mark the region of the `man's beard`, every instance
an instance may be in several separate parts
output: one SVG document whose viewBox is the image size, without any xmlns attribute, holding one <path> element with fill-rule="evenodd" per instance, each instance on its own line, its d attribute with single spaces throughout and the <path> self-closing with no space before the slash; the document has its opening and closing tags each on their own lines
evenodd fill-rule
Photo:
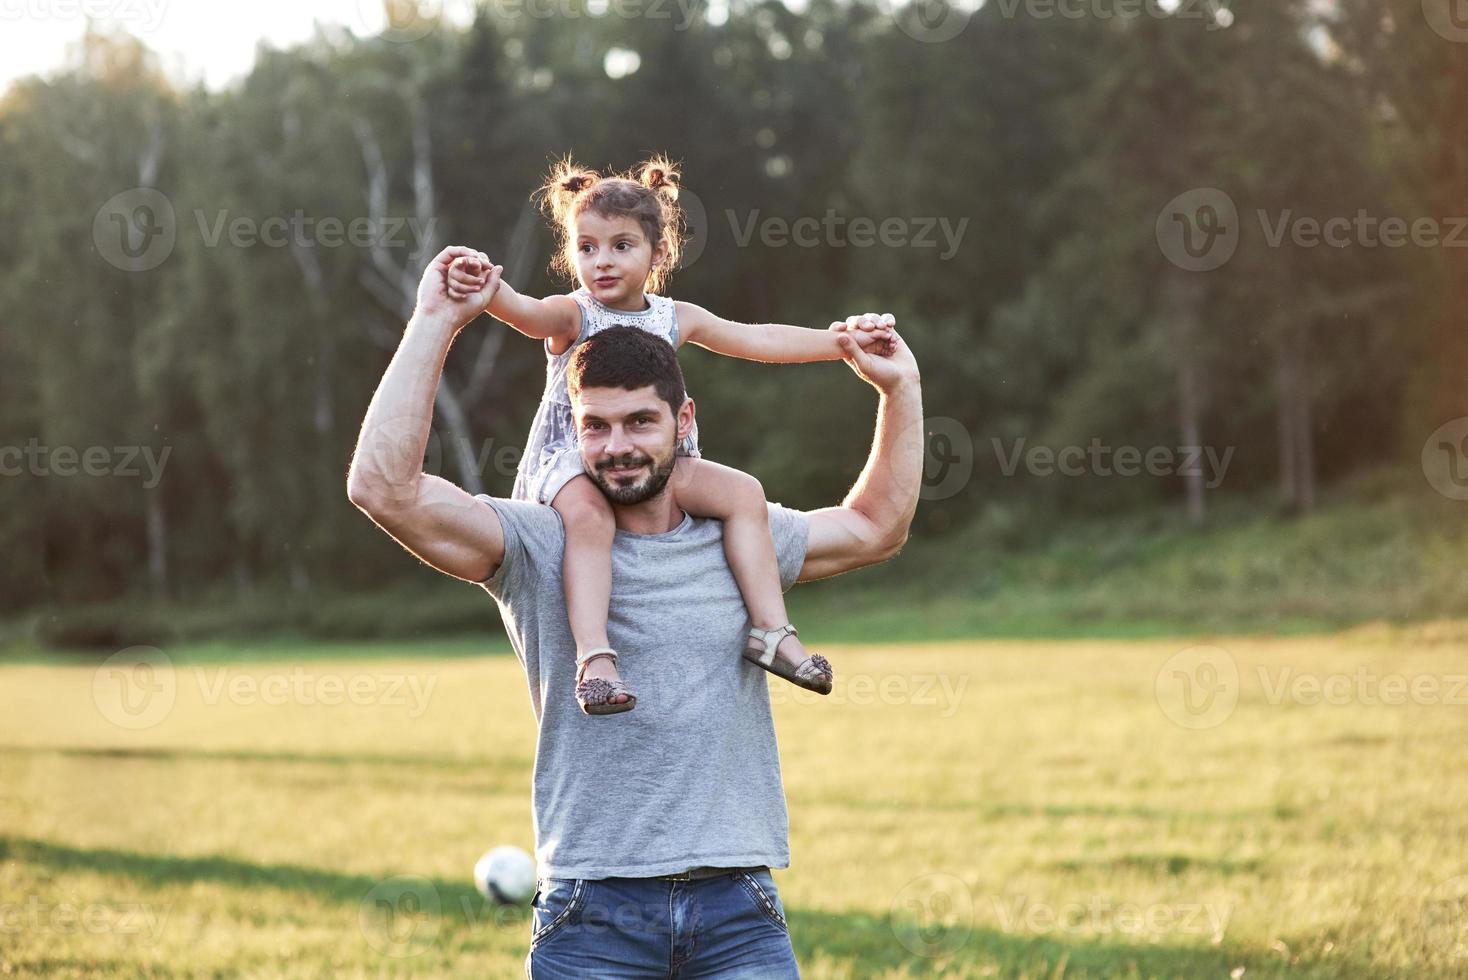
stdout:
<svg viewBox="0 0 1468 980">
<path fill-rule="evenodd" d="M 663 492 L 673 473 L 676 463 L 675 447 L 677 443 L 676 432 L 666 455 L 666 462 L 662 464 L 642 453 L 632 453 L 597 461 L 594 467 L 588 469 L 588 474 L 603 494 L 612 503 L 627 506 L 640 504 L 657 496 Z M 640 482 L 627 485 L 613 484 L 604 473 L 606 469 L 629 466 L 644 466 L 650 464 L 649 473 Z"/>
</svg>

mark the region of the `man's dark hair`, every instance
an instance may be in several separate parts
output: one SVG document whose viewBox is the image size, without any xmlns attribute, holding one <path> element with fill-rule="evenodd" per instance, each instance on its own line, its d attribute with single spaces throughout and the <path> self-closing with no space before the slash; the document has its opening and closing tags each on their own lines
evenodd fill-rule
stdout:
<svg viewBox="0 0 1468 980">
<path fill-rule="evenodd" d="M 667 403 L 675 417 L 685 398 L 685 383 L 673 346 L 661 337 L 631 325 L 617 325 L 595 334 L 582 343 L 572 355 L 567 370 L 568 391 L 574 399 L 585 388 L 613 387 L 631 391 L 653 385 L 658 396 Z"/>
</svg>

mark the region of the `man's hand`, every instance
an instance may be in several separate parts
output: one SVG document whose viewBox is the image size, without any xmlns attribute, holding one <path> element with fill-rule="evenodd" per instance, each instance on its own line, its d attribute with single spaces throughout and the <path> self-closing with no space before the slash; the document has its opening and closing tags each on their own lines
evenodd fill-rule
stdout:
<svg viewBox="0 0 1468 980">
<path fill-rule="evenodd" d="M 919 498 L 924 450 L 920 375 L 915 358 L 901 337 L 894 332 L 891 356 L 874 355 L 856 342 L 864 321 L 873 324 L 890 323 L 891 317 L 869 314 L 832 325 L 844 358 L 856 374 L 880 391 L 875 439 L 865 468 L 841 505 L 809 512 L 808 548 L 798 581 L 812 581 L 893 558 L 905 543 Z"/>
<path fill-rule="evenodd" d="M 492 273 L 497 269 L 502 272 L 503 267 L 491 265 L 480 253 L 474 256 L 461 256 L 452 262 L 447 272 L 447 292 L 451 299 L 467 299 L 477 292 L 487 287 Z"/>
<path fill-rule="evenodd" d="M 856 341 L 856 331 L 861 327 L 853 327 L 853 323 L 872 318 L 879 321 L 891 321 L 890 313 L 879 318 L 874 314 L 867 314 L 862 317 L 853 317 L 842 323 L 833 323 L 829 329 L 840 332 L 839 340 L 844 359 L 857 375 L 884 393 L 890 393 L 905 383 L 916 383 L 920 381 L 920 375 L 916 361 L 910 349 L 894 330 L 891 334 L 890 354 L 886 350 L 876 357 Z"/>
<path fill-rule="evenodd" d="M 829 329 L 833 331 L 850 331 L 864 351 L 881 356 L 891 356 L 895 348 L 893 340 L 896 319 L 890 314 L 867 313 L 859 316 L 855 315 L 849 317 L 844 321 L 833 322 Z"/>
<path fill-rule="evenodd" d="M 441 251 L 426 268 L 417 291 L 417 314 L 448 319 L 457 330 L 485 311 L 498 290 L 503 267 L 491 264 L 484 253 L 462 246 L 449 246 Z M 463 282 L 469 288 L 461 288 L 457 283 L 459 277 L 450 278 L 450 270 L 458 265 L 464 271 Z"/>
</svg>

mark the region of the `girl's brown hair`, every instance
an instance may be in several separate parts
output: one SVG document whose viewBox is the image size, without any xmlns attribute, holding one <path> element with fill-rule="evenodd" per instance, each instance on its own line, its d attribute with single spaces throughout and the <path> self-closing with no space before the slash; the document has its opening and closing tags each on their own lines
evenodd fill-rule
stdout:
<svg viewBox="0 0 1468 980">
<path fill-rule="evenodd" d="M 575 283 L 576 275 L 571 229 L 576 217 L 589 210 L 605 218 L 630 217 L 638 222 L 654 250 L 661 241 L 666 249 L 663 260 L 652 267 L 644 289 L 659 294 L 680 260 L 685 234 L 683 211 L 677 203 L 681 176 L 677 165 L 659 154 L 633 170 L 604 177 L 573 162 L 569 156 L 554 164 L 544 184 L 531 197 L 540 197 L 541 208 L 556 230 L 557 247 L 549 269 Z"/>
</svg>

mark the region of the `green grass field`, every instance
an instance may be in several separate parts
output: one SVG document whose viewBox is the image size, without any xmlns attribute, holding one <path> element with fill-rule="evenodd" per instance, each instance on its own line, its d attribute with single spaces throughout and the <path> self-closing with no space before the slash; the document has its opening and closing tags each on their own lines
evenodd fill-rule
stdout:
<svg viewBox="0 0 1468 980">
<path fill-rule="evenodd" d="M 792 828 L 792 868 L 776 872 L 804 977 L 1073 978 L 1468 977 L 1468 685 L 1468 625 L 1450 621 L 1408 628 L 1370 627 L 1330 636 L 983 642 L 825 647 L 838 669 L 838 689 L 826 700 L 776 683 L 776 709 Z M 519 664 L 487 643 L 178 648 L 151 675 L 41 655 L 0 665 L 0 976 L 190 977 L 522 976 L 529 918 L 484 905 L 469 880 L 473 860 L 494 843 L 533 846 L 528 790 L 535 731 Z"/>
</svg>

